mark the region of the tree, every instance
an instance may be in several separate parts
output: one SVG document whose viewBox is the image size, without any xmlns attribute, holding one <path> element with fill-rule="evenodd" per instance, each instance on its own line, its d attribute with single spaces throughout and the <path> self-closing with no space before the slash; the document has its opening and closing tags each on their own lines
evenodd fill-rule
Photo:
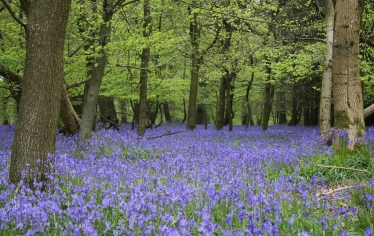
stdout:
<svg viewBox="0 0 374 236">
<path fill-rule="evenodd" d="M 103 5 L 102 18 L 103 21 L 100 27 L 100 32 L 99 37 L 100 39 L 98 43 L 100 47 L 99 52 L 98 51 L 99 56 L 95 60 L 94 66 L 91 72 L 91 77 L 88 88 L 86 91 L 87 95 L 84 104 L 82 117 L 82 121 L 79 132 L 79 137 L 82 142 L 93 135 L 91 131 L 93 126 L 96 109 L 100 87 L 103 78 L 106 65 L 107 61 L 107 55 L 105 51 L 105 47 L 109 42 L 111 31 L 111 26 L 110 22 L 112 19 L 114 12 L 113 4 L 112 1 L 104 1 Z"/>
<path fill-rule="evenodd" d="M 334 121 L 335 129 L 348 131 L 348 141 L 347 145 L 350 150 L 353 150 L 359 138 L 363 138 L 365 131 L 363 112 L 363 98 L 360 78 L 359 59 L 359 39 L 361 16 L 363 5 L 363 0 L 348 0 L 350 1 L 337 0 L 335 7 L 334 37 L 332 60 L 333 87 L 334 109 Z"/>
<path fill-rule="evenodd" d="M 145 45 L 143 49 L 142 48 L 141 61 L 140 81 L 139 98 L 139 112 L 138 133 L 139 137 L 144 135 L 147 123 L 147 92 L 148 66 L 150 54 L 150 50 L 149 45 Z M 143 37 L 148 38 L 150 34 L 151 30 L 151 25 L 150 4 L 150 0 L 145 0 L 143 4 L 144 10 Z M 148 42 L 145 43 L 148 44 Z M 156 108 L 157 111 L 157 105 Z"/>
<path fill-rule="evenodd" d="M 331 107 L 332 83 L 332 72 L 331 68 L 332 62 L 333 44 L 334 24 L 334 6 L 332 0 L 325 0 L 326 27 L 326 36 L 327 50 L 325 63 L 325 67 L 323 73 L 321 92 L 320 109 L 320 117 L 319 121 L 321 138 L 325 141 L 325 138 L 331 138 L 329 133 L 331 126 L 331 119 L 330 115 Z"/>
<path fill-rule="evenodd" d="M 16 21 L 24 27 L 26 32 L 26 57 L 24 73 L 23 86 L 16 129 L 13 144 L 9 174 L 9 178 L 12 183 L 17 184 L 21 179 L 32 187 L 34 179 L 38 181 L 45 181 L 50 170 L 48 154 L 53 154 L 55 151 L 56 129 L 58 119 L 60 104 L 61 92 L 64 80 L 63 71 L 63 53 L 65 32 L 71 0 L 37 0 L 33 1 L 21 0 L 21 6 L 28 18 L 27 23 L 14 12 L 10 3 L 6 0 L 2 1 Z"/>
</svg>

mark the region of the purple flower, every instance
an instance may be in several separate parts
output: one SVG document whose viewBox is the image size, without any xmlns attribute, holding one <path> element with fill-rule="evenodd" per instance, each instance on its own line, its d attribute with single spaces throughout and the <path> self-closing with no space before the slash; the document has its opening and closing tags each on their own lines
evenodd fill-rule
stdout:
<svg viewBox="0 0 374 236">
<path fill-rule="evenodd" d="M 364 232 L 364 235 L 367 236 L 373 236 L 373 231 L 370 226 L 366 228 Z"/>
</svg>

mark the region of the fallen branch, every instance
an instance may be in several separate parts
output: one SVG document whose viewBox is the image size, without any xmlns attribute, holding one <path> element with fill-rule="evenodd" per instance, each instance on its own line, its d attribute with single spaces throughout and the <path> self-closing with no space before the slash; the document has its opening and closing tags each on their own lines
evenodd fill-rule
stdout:
<svg viewBox="0 0 374 236">
<path fill-rule="evenodd" d="M 325 192 L 317 193 L 316 196 L 318 197 L 334 194 L 342 190 L 350 189 L 356 187 L 360 186 L 357 184 L 353 184 L 355 185 L 346 186 L 334 189 L 327 192 Z"/>
<path fill-rule="evenodd" d="M 298 162 L 305 162 L 314 166 L 318 167 L 327 168 L 340 169 L 356 171 L 361 172 L 367 173 L 371 175 L 373 175 L 373 173 L 365 169 L 359 169 L 351 168 L 347 167 L 337 166 L 324 165 L 318 164 L 304 160 L 297 159 Z"/>
<path fill-rule="evenodd" d="M 147 138 L 147 140 L 154 139 L 170 135 L 182 133 L 188 131 L 186 130 L 182 130 L 184 131 L 170 132 L 169 130 L 169 133 L 164 134 L 157 136 L 155 136 Z"/>
</svg>

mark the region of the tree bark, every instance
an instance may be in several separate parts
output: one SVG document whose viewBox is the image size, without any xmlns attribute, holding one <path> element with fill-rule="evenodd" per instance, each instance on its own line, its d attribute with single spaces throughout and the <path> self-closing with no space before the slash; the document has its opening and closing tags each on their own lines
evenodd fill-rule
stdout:
<svg viewBox="0 0 374 236">
<path fill-rule="evenodd" d="M 191 55 L 191 80 L 190 84 L 189 103 L 188 107 L 187 120 L 186 129 L 191 130 L 191 131 L 195 129 L 196 125 L 197 105 L 198 83 L 200 63 L 199 48 L 199 43 L 198 41 L 200 37 L 200 29 L 198 25 L 197 18 L 198 15 L 197 12 L 192 13 L 192 18 L 190 22 L 190 34 L 192 50 Z"/>
<path fill-rule="evenodd" d="M 320 109 L 320 116 L 319 120 L 320 132 L 321 137 L 323 140 L 331 138 L 330 130 L 331 128 L 330 123 L 331 125 L 331 117 L 330 115 L 332 91 L 332 72 L 331 68 L 332 62 L 333 44 L 334 28 L 334 17 L 335 13 L 334 9 L 333 0 L 325 0 L 326 24 L 326 36 L 327 50 L 323 75 L 322 82 L 321 92 Z"/>
<path fill-rule="evenodd" d="M 333 48 L 332 66 L 333 82 L 333 86 L 335 129 L 342 130 L 348 130 L 348 134 L 347 147 L 352 151 L 359 138 L 363 138 L 365 132 L 362 89 L 360 79 L 359 56 L 359 35 L 362 10 L 364 4 L 362 0 L 337 0 L 335 7 L 334 39 Z"/>
<path fill-rule="evenodd" d="M 226 80 L 227 74 L 226 73 L 221 77 L 220 82 L 219 92 L 218 101 L 218 105 L 216 117 L 216 129 L 219 130 L 223 128 L 224 124 L 225 106 L 225 98 L 226 84 Z"/>
<path fill-rule="evenodd" d="M 100 87 L 104 73 L 107 61 L 107 56 L 104 48 L 109 42 L 111 31 L 111 26 L 110 22 L 113 16 L 112 5 L 111 1 L 104 1 L 103 10 L 102 16 L 103 22 L 100 27 L 100 37 L 99 44 L 101 47 L 98 53 L 99 55 L 95 60 L 94 66 L 92 69 L 91 77 L 88 88 L 86 99 L 83 106 L 82 122 L 80 127 L 79 136 L 80 141 L 84 141 L 92 136 L 92 128 L 95 123 L 95 117 L 96 109 Z"/>
<path fill-rule="evenodd" d="M 121 123 L 127 123 L 127 104 L 126 100 L 120 100 L 120 111 L 121 119 Z"/>
<path fill-rule="evenodd" d="M 364 109 L 364 118 L 366 118 L 373 114 L 374 112 L 374 104 L 373 104 L 368 107 Z"/>
<path fill-rule="evenodd" d="M 230 74 L 226 79 L 226 98 L 227 102 L 226 107 L 226 111 L 228 122 L 229 127 L 229 131 L 232 131 L 233 127 L 232 114 L 232 99 L 231 88 L 230 83 L 233 78 L 232 78 Z"/>
<path fill-rule="evenodd" d="M 296 126 L 298 122 L 297 123 L 298 117 L 297 119 L 298 112 L 297 103 L 297 99 L 295 95 L 295 94 L 292 95 L 291 108 L 291 118 L 288 124 L 290 126 Z"/>
<path fill-rule="evenodd" d="M 72 105 L 67 92 L 66 87 L 67 86 L 63 85 L 60 103 L 60 116 L 64 124 L 64 128 L 67 134 L 73 135 L 78 133 L 79 131 L 79 126 L 81 122 L 81 120 L 75 111 L 75 110 Z"/>
<path fill-rule="evenodd" d="M 138 135 L 142 137 L 145 133 L 145 131 L 147 124 L 147 88 L 148 70 L 148 66 L 150 54 L 150 49 L 148 45 L 143 48 L 141 57 L 141 61 L 140 80 L 139 105 L 139 112 Z M 143 7 L 144 14 L 143 35 L 144 38 L 149 38 L 151 30 L 150 28 L 151 22 L 150 8 L 150 4 L 149 0 L 144 0 Z"/>
<path fill-rule="evenodd" d="M 107 122 L 107 120 L 112 120 L 110 121 L 117 120 L 117 115 L 113 97 L 101 97 L 101 95 L 98 99 L 98 104 L 99 102 L 101 116 L 100 119 L 101 122 Z"/>
<path fill-rule="evenodd" d="M 169 103 L 167 102 L 165 102 L 162 104 L 163 106 L 165 116 L 165 120 L 167 123 L 171 123 L 171 117 L 169 107 Z M 160 110 L 161 112 L 161 107 Z"/>
<path fill-rule="evenodd" d="M 64 39 L 71 1 L 69 0 L 39 0 L 30 2 L 27 26 L 25 26 L 26 34 L 26 56 L 22 93 L 21 97 L 17 124 L 12 149 L 9 176 L 10 181 L 14 184 L 18 184 L 21 179 L 32 187 L 34 179 L 38 181 L 46 181 L 48 173 L 50 173 L 50 162 L 53 161 L 47 154 L 53 155 L 55 151 L 56 131 L 60 107 L 61 91 L 64 82 L 63 69 L 63 59 Z M 24 2 L 30 1 L 21 1 L 21 5 Z"/>
</svg>

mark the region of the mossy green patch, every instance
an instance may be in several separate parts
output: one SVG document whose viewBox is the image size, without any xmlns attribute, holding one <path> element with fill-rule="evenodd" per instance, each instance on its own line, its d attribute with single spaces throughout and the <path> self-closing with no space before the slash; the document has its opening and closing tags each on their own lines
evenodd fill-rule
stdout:
<svg viewBox="0 0 374 236">
<path fill-rule="evenodd" d="M 335 118 L 334 122 L 335 127 L 339 129 L 343 129 L 347 128 L 348 129 L 351 122 L 346 111 L 338 110 L 334 112 L 334 116 Z"/>
</svg>

